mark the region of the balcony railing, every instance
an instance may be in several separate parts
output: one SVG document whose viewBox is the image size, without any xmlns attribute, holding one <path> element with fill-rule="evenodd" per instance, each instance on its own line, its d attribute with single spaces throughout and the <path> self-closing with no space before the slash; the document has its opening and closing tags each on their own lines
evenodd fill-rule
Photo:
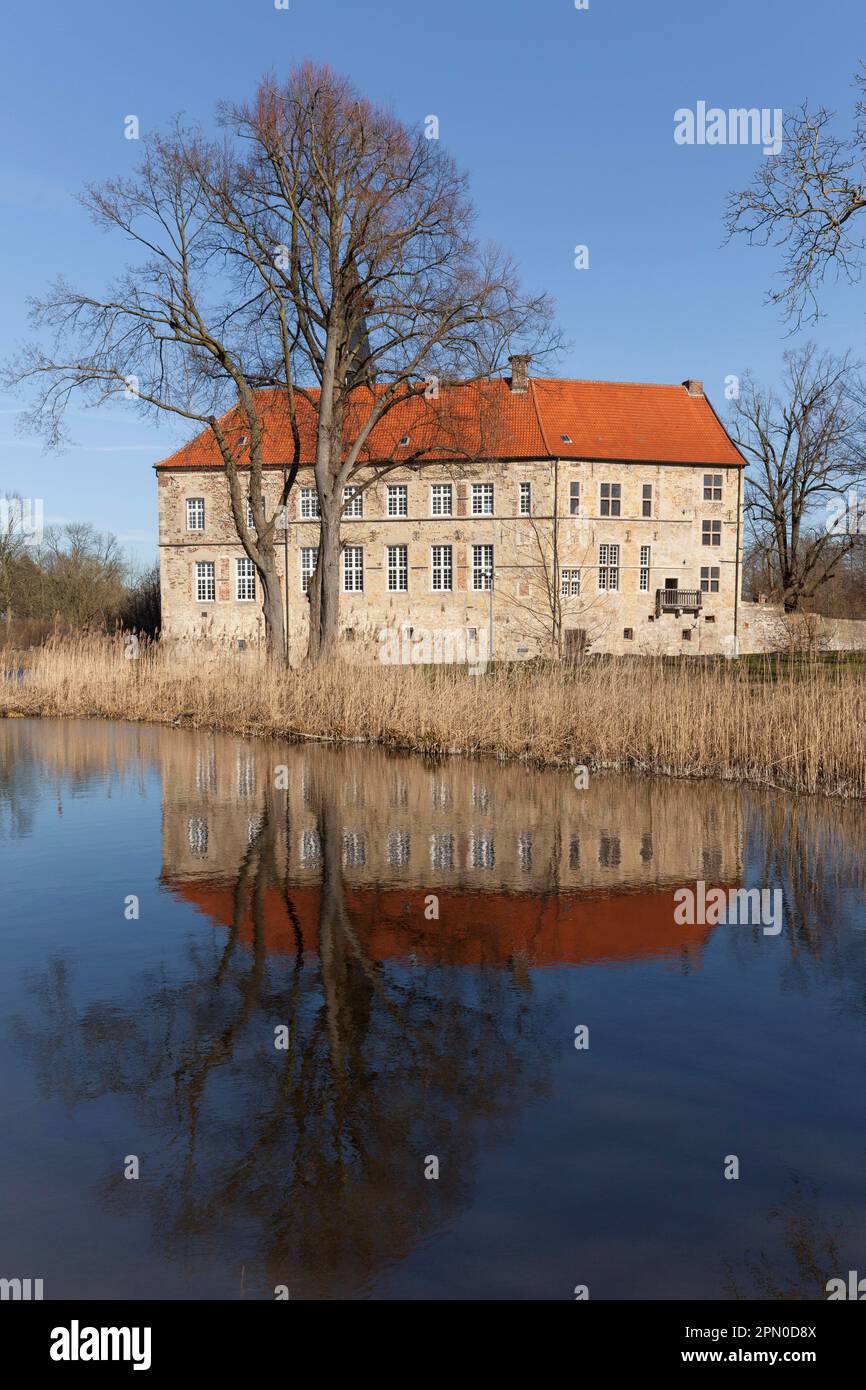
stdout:
<svg viewBox="0 0 866 1390">
<path fill-rule="evenodd" d="M 656 589 L 656 617 L 665 612 L 672 612 L 676 614 L 683 612 L 699 612 L 702 604 L 702 594 L 700 590 L 688 590 L 676 588 Z"/>
</svg>

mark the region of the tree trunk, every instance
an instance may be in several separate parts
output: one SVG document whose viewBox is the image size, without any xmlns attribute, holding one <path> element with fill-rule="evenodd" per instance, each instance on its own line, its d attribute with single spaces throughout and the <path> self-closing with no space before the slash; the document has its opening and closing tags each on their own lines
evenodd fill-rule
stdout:
<svg viewBox="0 0 866 1390">
<path fill-rule="evenodd" d="M 321 512 L 318 563 L 316 573 L 310 587 L 310 631 L 309 658 L 314 662 L 332 659 L 339 655 L 340 552 L 340 522 L 342 503 L 333 496 L 323 496 L 320 501 Z"/>
<path fill-rule="evenodd" d="M 272 568 L 259 570 L 263 594 L 263 610 L 265 626 L 266 649 L 269 658 L 282 661 L 287 660 L 283 598 L 275 563 Z"/>
</svg>

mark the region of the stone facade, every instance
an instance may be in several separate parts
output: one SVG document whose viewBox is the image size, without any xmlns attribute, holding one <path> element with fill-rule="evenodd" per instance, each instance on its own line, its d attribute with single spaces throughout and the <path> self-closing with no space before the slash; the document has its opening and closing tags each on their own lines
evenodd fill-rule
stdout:
<svg viewBox="0 0 866 1390">
<path fill-rule="evenodd" d="M 360 659 L 399 661 L 519 659 L 585 650 L 595 653 L 734 654 L 741 543 L 741 467 L 715 463 L 659 463 L 541 458 L 455 466 L 436 461 L 352 478 L 363 489 L 356 516 L 347 516 L 343 525 L 341 629 Z M 245 597 L 243 553 L 231 515 L 226 478 L 218 467 L 173 467 L 171 461 L 158 469 L 164 638 L 257 644 L 264 638 L 260 599 Z M 277 541 L 277 556 L 287 613 L 291 661 L 300 661 L 308 648 L 308 608 L 301 568 L 317 543 L 318 522 L 308 512 L 313 469 L 301 467 Z M 283 477 L 281 466 L 265 466 L 265 504 L 269 513 L 277 506 Z M 493 553 L 493 596 L 484 571 Z"/>
</svg>

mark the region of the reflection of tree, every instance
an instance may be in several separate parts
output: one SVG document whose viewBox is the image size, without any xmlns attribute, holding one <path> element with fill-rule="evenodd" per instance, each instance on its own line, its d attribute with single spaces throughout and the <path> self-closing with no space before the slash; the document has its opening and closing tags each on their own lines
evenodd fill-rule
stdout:
<svg viewBox="0 0 866 1390">
<path fill-rule="evenodd" d="M 785 917 L 782 939 L 787 955 L 784 971 L 786 986 L 804 993 L 810 989 L 816 969 L 840 983 L 843 1006 L 861 1013 L 866 1009 L 866 933 L 856 933 L 844 928 L 845 905 L 860 904 L 860 916 L 866 891 L 866 820 L 859 805 L 816 798 L 797 798 L 749 790 L 746 794 L 746 837 L 754 864 L 752 880 L 762 886 L 783 888 Z M 744 965 L 755 959 L 744 936 L 739 947 L 739 957 Z"/>
<path fill-rule="evenodd" d="M 60 811 L 65 798 L 73 799 L 89 793 L 97 781 L 105 781 L 110 788 L 112 782 L 133 779 L 135 787 L 143 787 L 145 773 L 152 764 L 154 746 L 158 731 L 117 724 L 102 724 L 97 738 L 82 737 L 82 730 L 88 727 L 79 721 L 46 720 L 0 721 L 0 840 L 26 838 L 33 833 L 36 810 L 41 800 L 52 797 Z"/>
<path fill-rule="evenodd" d="M 730 1261 L 725 1264 L 727 1296 L 736 1299 L 762 1299 L 778 1301 L 826 1299 L 827 1281 L 842 1274 L 837 1232 L 823 1223 L 818 1210 L 819 1191 L 811 1185 L 805 1188 L 794 1176 L 790 1196 L 786 1202 L 768 1212 L 768 1219 L 780 1230 L 785 1257 L 774 1262 L 765 1251 L 746 1251 L 742 1260 L 740 1274 L 736 1274 Z"/>
<path fill-rule="evenodd" d="M 36 1059 L 44 1089 L 68 1103 L 111 1095 L 129 1097 L 146 1126 L 158 1132 L 159 1142 L 142 1151 L 142 1198 L 153 1205 L 157 1228 L 170 1253 L 238 1250 L 260 1289 L 283 1283 L 300 1296 L 342 1296 L 364 1286 L 388 1261 L 402 1259 L 424 1234 L 449 1218 L 469 1199 L 479 1129 L 506 1119 L 540 1087 L 542 1066 L 522 996 L 504 970 L 445 970 L 435 963 L 381 964 L 367 954 L 344 901 L 340 815 L 323 782 L 312 789 L 321 845 L 322 873 L 317 952 L 305 951 L 288 879 L 286 804 L 269 789 L 235 881 L 233 920 L 222 949 L 194 944 L 182 983 L 151 976 L 140 978 L 131 1004 L 76 1008 L 64 964 L 46 973 L 35 989 L 42 1016 L 38 1026 L 19 1024 L 19 1038 Z M 275 889 L 298 944 L 294 957 L 267 953 L 265 913 L 273 911 Z M 441 1162 L 439 1181 L 424 1179 L 424 1158 L 434 1153 Z M 129 1201 L 127 1184 L 120 1175 L 110 1183 L 111 1199 Z M 287 1024 L 290 1048 L 275 1050 L 274 1029 Z"/>
</svg>

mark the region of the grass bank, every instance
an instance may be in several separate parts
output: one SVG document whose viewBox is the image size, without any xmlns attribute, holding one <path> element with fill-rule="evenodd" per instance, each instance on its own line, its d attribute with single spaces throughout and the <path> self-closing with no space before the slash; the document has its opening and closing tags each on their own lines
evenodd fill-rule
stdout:
<svg viewBox="0 0 866 1390">
<path fill-rule="evenodd" d="M 711 777 L 849 797 L 866 796 L 866 670 L 861 663 L 823 660 L 718 662 L 613 659 L 569 667 L 502 667 L 476 677 L 459 667 L 328 666 L 291 671 L 265 665 L 249 652 L 176 654 L 157 645 L 142 648 L 139 661 L 126 660 L 120 638 L 61 638 L 26 653 L 3 652 L 0 714 L 80 716 L 175 724 L 254 735 L 371 742 L 426 754 L 484 754 L 542 765 L 586 764 L 589 768 L 631 770 L 686 777 Z"/>
</svg>

